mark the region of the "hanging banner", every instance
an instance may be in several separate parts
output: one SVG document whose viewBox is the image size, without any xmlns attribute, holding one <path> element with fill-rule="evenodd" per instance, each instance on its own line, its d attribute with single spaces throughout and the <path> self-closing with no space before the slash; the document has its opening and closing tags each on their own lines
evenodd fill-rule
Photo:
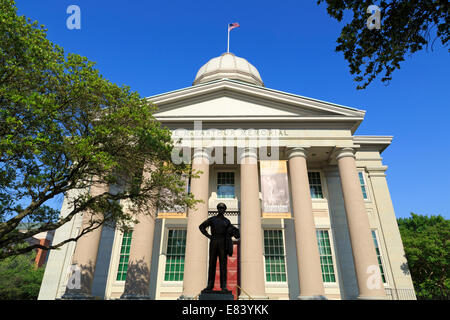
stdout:
<svg viewBox="0 0 450 320">
<path fill-rule="evenodd" d="M 261 185 L 262 193 L 262 206 L 263 218 L 291 218 L 290 208 L 287 169 L 287 165 L 285 160 L 260 160 L 260 167 Z"/>
<path fill-rule="evenodd" d="M 162 218 L 160 219 L 167 218 L 185 218 L 187 217 L 186 213 L 186 209 L 185 207 L 176 205 L 175 207 L 163 209 L 158 209 L 158 213 L 157 218 Z M 160 197 L 173 197 L 169 190 L 163 190 L 160 195 Z M 185 177 L 185 192 L 188 193 L 189 183 L 188 179 L 189 178 Z"/>
</svg>

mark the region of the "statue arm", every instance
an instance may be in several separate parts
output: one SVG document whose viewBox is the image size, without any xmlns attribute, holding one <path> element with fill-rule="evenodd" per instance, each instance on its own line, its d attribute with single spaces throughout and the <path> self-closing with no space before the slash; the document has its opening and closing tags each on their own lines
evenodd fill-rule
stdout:
<svg viewBox="0 0 450 320">
<path fill-rule="evenodd" d="M 230 235 L 237 239 L 241 238 L 240 237 L 240 234 L 239 229 L 230 224 L 230 225 L 227 230 Z"/>
<path fill-rule="evenodd" d="M 199 228 L 203 235 L 204 234 L 207 238 L 211 239 L 211 235 L 207 232 L 206 228 L 210 226 L 210 222 L 209 219 L 203 222 L 203 223 L 199 225 Z"/>
<path fill-rule="evenodd" d="M 234 227 L 234 232 L 233 236 L 237 239 L 240 239 L 240 233 L 239 229 L 238 229 Z"/>
</svg>

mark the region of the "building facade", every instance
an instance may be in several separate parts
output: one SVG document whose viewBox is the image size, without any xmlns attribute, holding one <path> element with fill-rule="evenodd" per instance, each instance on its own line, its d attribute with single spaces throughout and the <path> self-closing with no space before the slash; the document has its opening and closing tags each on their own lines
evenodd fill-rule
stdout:
<svg viewBox="0 0 450 320">
<path fill-rule="evenodd" d="M 38 299 L 59 299 L 74 285 L 74 271 L 80 263 L 90 263 L 92 276 L 87 283 L 81 282 L 83 295 L 105 299 L 132 298 L 167 299 L 196 299 L 207 284 L 208 239 L 199 232 L 198 225 L 215 212 L 218 202 L 227 204 L 227 218 L 241 230 L 241 240 L 234 242 L 235 250 L 228 263 L 228 287 L 238 299 L 416 299 L 386 179 L 387 166 L 382 162 L 381 153 L 391 144 L 392 136 L 359 136 L 354 133 L 365 117 L 365 111 L 266 88 L 257 69 L 247 61 L 229 52 L 212 59 L 200 68 L 192 86 L 148 98 L 158 107 L 155 117 L 171 130 L 177 143 L 173 156 L 173 161 L 190 161 L 194 169 L 202 170 L 200 177 L 189 182 L 189 191 L 204 202 L 185 212 L 161 212 L 156 208 L 152 218 L 143 219 L 129 234 L 105 227 L 50 253 L 40 293 Z M 84 218 L 80 216 L 56 231 L 54 243 L 78 233 Z M 61 214 L 65 215 L 69 210 L 70 193 L 64 201 Z M 137 261 L 145 262 L 146 268 L 135 268 Z"/>
</svg>

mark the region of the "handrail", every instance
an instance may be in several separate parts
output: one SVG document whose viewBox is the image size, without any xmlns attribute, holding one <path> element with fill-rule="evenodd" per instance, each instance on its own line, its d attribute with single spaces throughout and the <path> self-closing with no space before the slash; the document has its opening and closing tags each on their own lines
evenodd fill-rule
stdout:
<svg viewBox="0 0 450 320">
<path fill-rule="evenodd" d="M 250 300 L 254 300 L 254 298 L 243 289 L 239 286 L 237 284 L 236 287 L 243 291 L 249 298 Z"/>
<path fill-rule="evenodd" d="M 389 300 L 417 300 L 417 298 L 413 289 L 406 289 L 398 288 L 400 289 L 390 288 L 385 288 L 386 295 Z"/>
</svg>

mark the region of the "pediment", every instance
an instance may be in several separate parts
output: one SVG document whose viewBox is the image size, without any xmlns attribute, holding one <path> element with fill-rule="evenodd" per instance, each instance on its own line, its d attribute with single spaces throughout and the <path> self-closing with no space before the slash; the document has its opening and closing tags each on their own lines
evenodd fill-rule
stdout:
<svg viewBox="0 0 450 320">
<path fill-rule="evenodd" d="M 161 109 L 154 115 L 158 118 L 175 117 L 219 117 L 223 118 L 236 117 L 256 117 L 279 116 L 326 116 L 331 116 L 334 114 L 327 112 L 322 112 L 315 110 L 304 108 L 290 106 L 267 101 L 255 101 L 255 99 L 245 99 L 245 97 L 215 94 L 214 97 L 208 96 L 204 96 L 200 99 L 195 99 L 195 101 L 184 101 Z"/>
<path fill-rule="evenodd" d="M 230 121 L 242 119 L 248 120 L 281 119 L 288 120 L 317 119 L 352 119 L 361 121 L 366 112 L 325 102 L 252 85 L 245 84 L 230 80 L 222 80 L 216 82 L 183 89 L 149 98 L 158 108 L 155 118 L 163 122 L 199 119 L 207 119 L 213 121 Z"/>
</svg>

